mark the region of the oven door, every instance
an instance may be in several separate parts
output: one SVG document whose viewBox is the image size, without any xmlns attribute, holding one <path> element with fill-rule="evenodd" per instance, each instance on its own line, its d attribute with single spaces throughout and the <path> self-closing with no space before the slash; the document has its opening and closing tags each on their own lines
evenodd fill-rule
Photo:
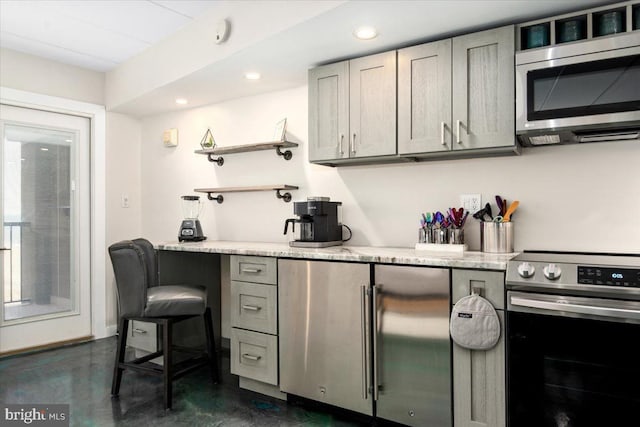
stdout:
<svg viewBox="0 0 640 427">
<path fill-rule="evenodd" d="M 637 124 L 640 119 L 640 63 L 640 46 L 629 47 L 586 54 L 577 54 L 561 58 L 525 63 L 516 66 L 516 129 L 518 134 L 534 133 L 538 131 L 570 129 L 601 130 L 610 127 L 618 128 Z"/>
<path fill-rule="evenodd" d="M 507 320 L 508 388 L 508 425 L 512 427 L 573 426 L 623 426 L 637 423 L 640 404 L 640 364 L 639 360 L 640 324 L 640 302 L 564 296 L 509 291 Z"/>
</svg>

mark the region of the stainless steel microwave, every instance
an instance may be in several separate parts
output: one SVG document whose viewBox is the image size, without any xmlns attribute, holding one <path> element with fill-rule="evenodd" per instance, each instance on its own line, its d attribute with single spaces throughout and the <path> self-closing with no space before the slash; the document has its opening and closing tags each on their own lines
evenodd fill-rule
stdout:
<svg viewBox="0 0 640 427">
<path fill-rule="evenodd" d="M 522 145 L 541 145 L 633 139 L 640 139 L 640 31 L 608 37 L 516 53 L 516 132 Z"/>
</svg>

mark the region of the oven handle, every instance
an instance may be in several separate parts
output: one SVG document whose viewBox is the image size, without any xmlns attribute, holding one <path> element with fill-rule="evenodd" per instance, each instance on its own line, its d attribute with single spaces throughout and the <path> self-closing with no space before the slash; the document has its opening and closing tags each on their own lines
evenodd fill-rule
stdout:
<svg viewBox="0 0 640 427">
<path fill-rule="evenodd" d="M 624 301 L 596 298 L 591 298 L 515 292 L 511 291 L 508 294 L 508 311 L 520 311 L 556 315 L 560 316 L 565 315 L 584 315 L 584 317 L 598 317 L 616 319 L 633 320 L 637 321 L 640 320 L 640 302 L 634 301 Z"/>
</svg>

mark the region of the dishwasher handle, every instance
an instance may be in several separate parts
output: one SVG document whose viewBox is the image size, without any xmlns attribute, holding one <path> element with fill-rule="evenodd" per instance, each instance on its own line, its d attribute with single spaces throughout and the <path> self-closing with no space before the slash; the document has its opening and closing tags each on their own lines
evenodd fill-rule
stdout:
<svg viewBox="0 0 640 427">
<path fill-rule="evenodd" d="M 508 295 L 508 311 L 527 312 L 559 316 L 594 318 L 604 318 L 622 322 L 630 321 L 640 322 L 640 301 L 627 301 L 598 298 L 567 296 L 518 292 L 510 291 Z"/>
</svg>

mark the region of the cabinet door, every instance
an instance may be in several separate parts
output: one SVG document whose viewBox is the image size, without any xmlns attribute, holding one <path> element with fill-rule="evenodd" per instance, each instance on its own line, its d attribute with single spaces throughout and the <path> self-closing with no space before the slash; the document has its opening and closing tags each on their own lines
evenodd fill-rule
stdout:
<svg viewBox="0 0 640 427">
<path fill-rule="evenodd" d="M 309 161 L 329 160 L 349 157 L 348 149 L 349 119 L 349 65 L 348 61 L 327 65 L 309 70 Z"/>
<path fill-rule="evenodd" d="M 398 51 L 398 154 L 405 154 L 447 151 L 451 150 L 451 39 L 406 48 Z"/>
<path fill-rule="evenodd" d="M 497 310 L 501 325 L 501 337 L 496 346 L 486 351 L 468 350 L 453 343 L 453 377 L 454 399 L 454 419 L 455 427 L 504 427 L 506 414 L 505 391 L 505 320 L 504 311 Z"/>
<path fill-rule="evenodd" d="M 515 111 L 514 78 L 515 34 L 513 25 L 453 38 L 453 120 L 454 150 L 462 150 L 506 146 L 515 145 L 515 132 L 514 119 Z"/>
<path fill-rule="evenodd" d="M 364 264 L 280 259 L 278 263 L 279 279 L 278 289 L 280 346 L 280 387 L 282 391 L 372 416 L 373 408 L 368 388 L 371 384 L 368 338 L 368 319 L 364 291 L 369 285 L 369 264 Z"/>
<path fill-rule="evenodd" d="M 393 51 L 351 60 L 349 65 L 350 75 L 350 135 L 349 143 L 350 157 L 366 157 L 396 154 L 396 51 Z"/>
</svg>

